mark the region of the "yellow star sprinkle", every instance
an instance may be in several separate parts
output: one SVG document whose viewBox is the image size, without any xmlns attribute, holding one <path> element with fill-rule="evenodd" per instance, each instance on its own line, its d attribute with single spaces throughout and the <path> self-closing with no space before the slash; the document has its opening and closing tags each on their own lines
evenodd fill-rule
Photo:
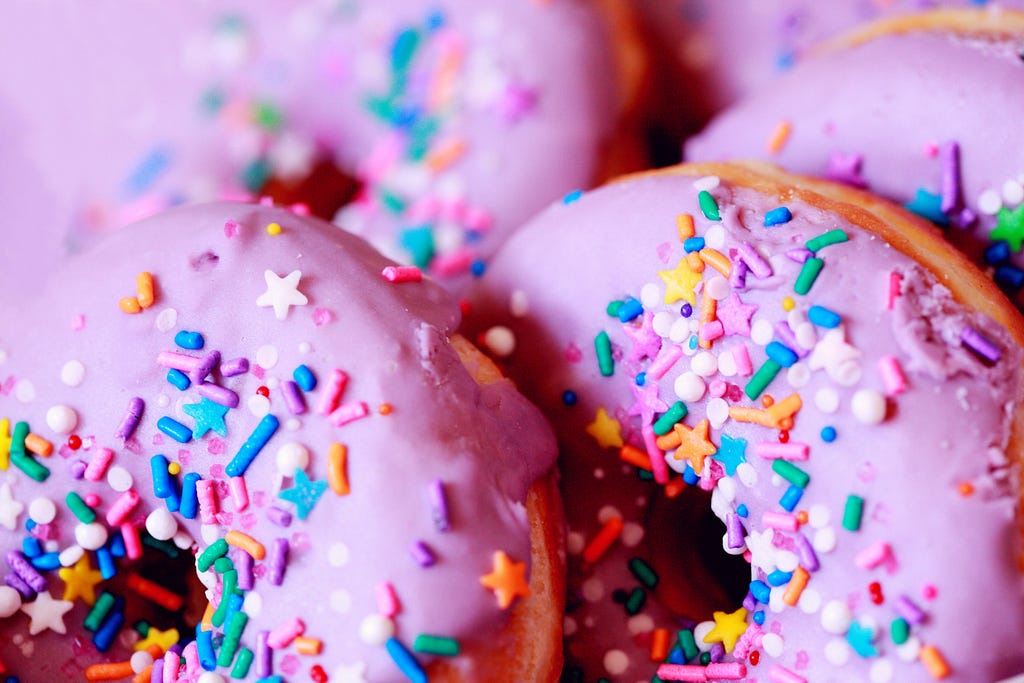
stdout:
<svg viewBox="0 0 1024 683">
<path fill-rule="evenodd" d="M 586 432 L 596 440 L 600 448 L 621 448 L 624 443 L 621 436 L 621 426 L 619 421 L 609 415 L 604 407 L 600 407 L 597 411 L 594 421 L 587 425 Z"/>
<path fill-rule="evenodd" d="M 709 439 L 709 423 L 708 419 L 702 419 L 695 428 L 688 428 L 680 422 L 675 425 L 672 432 L 659 438 L 657 444 L 660 448 L 667 449 L 676 448 L 673 457 L 677 460 L 688 459 L 695 473 L 700 475 L 706 458 L 716 453 L 718 449 Z"/>
<path fill-rule="evenodd" d="M 666 285 L 666 289 L 664 302 L 669 305 L 683 298 L 692 305 L 696 306 L 696 297 L 693 289 L 702 279 L 702 274 L 695 272 L 689 265 L 685 259 L 681 259 L 675 269 L 657 272 Z"/>
<path fill-rule="evenodd" d="M 154 644 L 163 652 L 167 652 L 169 648 L 180 640 L 180 636 L 179 632 L 176 628 L 172 628 L 166 631 L 161 631 L 156 628 L 151 626 L 148 631 L 146 638 L 141 640 L 135 644 L 134 649 L 137 651 L 145 650 Z"/>
<path fill-rule="evenodd" d="M 96 601 L 95 586 L 103 580 L 101 572 L 91 569 L 88 557 L 84 555 L 76 564 L 69 568 L 63 568 L 59 570 L 59 576 L 65 583 L 65 589 L 62 599 L 68 602 L 80 597 L 87 605 L 93 605 Z"/>
<path fill-rule="evenodd" d="M 746 618 L 748 613 L 746 609 L 741 607 L 737 611 L 730 613 L 716 611 L 713 615 L 715 626 L 704 638 L 704 642 L 709 644 L 719 642 L 723 643 L 726 653 L 731 653 L 734 648 L 739 637 L 743 635 L 747 628 Z"/>
<path fill-rule="evenodd" d="M 530 595 L 530 589 L 526 577 L 526 563 L 514 563 L 503 551 L 496 551 L 493 556 L 494 568 L 492 572 L 481 577 L 480 581 L 482 585 L 494 591 L 500 608 L 504 609 L 510 606 L 516 597 L 525 597 Z"/>
</svg>

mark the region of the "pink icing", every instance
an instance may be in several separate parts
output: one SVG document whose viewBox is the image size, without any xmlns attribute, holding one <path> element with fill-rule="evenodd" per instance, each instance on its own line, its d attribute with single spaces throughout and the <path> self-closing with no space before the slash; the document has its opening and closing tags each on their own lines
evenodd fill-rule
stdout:
<svg viewBox="0 0 1024 683">
<path fill-rule="evenodd" d="M 642 429 L 684 395 L 689 412 L 682 424 L 696 431 L 707 418 L 714 456 L 706 458 L 698 487 L 712 491 L 711 508 L 721 520 L 741 525 L 735 551 L 753 550 L 751 579 L 766 582 L 773 570 L 806 567 L 810 577 L 796 608 L 782 603 L 790 578 L 783 575 L 759 605 L 748 595 L 746 607 L 765 613 L 762 627 L 740 616 L 735 649 L 702 641 L 715 624 L 698 624 L 695 637 L 702 649 L 727 662 L 758 652 L 758 664 L 746 663 L 746 680 L 932 680 L 915 655 L 922 646 L 936 646 L 952 670 L 949 681 L 997 680 L 1023 671 L 1024 586 L 1014 564 L 1016 486 L 1007 465 L 1008 412 L 1021 398 L 1021 352 L 1002 329 L 960 305 L 922 267 L 839 216 L 791 201 L 792 221 L 764 228 L 764 217 L 780 200 L 711 179 L 664 175 L 624 180 L 588 194 L 573 204 L 551 207 L 510 240 L 476 295 L 477 327 L 504 323 L 516 333 L 518 349 L 508 360 L 509 373 L 554 421 L 563 450 L 563 488 L 570 530 L 570 567 L 609 517 L 620 514 L 627 530 L 590 572 L 571 574 L 567 655 L 588 679 L 645 680 L 658 669 L 648 649 L 655 628 L 668 628 L 673 637 L 680 624 L 656 600 L 673 586 L 647 592 L 626 564 L 633 558 L 651 560 L 673 544 L 694 538 L 692 517 L 662 521 L 658 529 L 681 529 L 679 540 L 641 535 L 642 524 L 666 508 L 664 493 L 621 462 L 616 447 L 601 447 L 587 431 L 601 408 L 612 418 L 624 442 L 645 451 Z M 702 290 L 718 291 L 720 312 L 743 305 L 752 326 L 714 341 L 706 355 L 695 355 L 697 322 L 686 321 L 659 272 L 673 271 L 684 255 L 675 220 L 682 212 L 695 216 L 697 236 L 730 259 L 733 270 L 757 260 L 744 244 L 752 245 L 770 270 L 724 287 L 724 278 L 708 265 L 698 279 L 693 321 L 702 311 Z M 766 343 L 789 337 L 788 345 L 804 357 L 766 386 L 776 403 L 797 394 L 803 402 L 782 445 L 779 430 L 724 417 L 729 407 L 763 408 L 743 393 L 752 377 L 740 374 L 739 350 L 746 350 L 755 372 L 766 363 Z M 816 250 L 825 266 L 806 296 L 794 292 L 806 241 L 839 228 L 849 239 Z M 811 478 L 791 514 L 779 502 L 791 484 L 773 472 L 769 454 L 782 455 Z M 975 328 L 992 342 L 1000 357 L 989 366 L 961 342 L 962 333 Z M 891 621 L 917 606 L 926 618 L 910 627 L 910 644 L 898 647 L 889 634 Z M 639 300 L 646 314 L 625 325 L 605 311 L 610 301 Z M 704 382 L 726 382 L 725 401 L 695 394 L 685 372 L 702 372 Z M 907 386 L 888 397 L 879 361 L 895 357 Z M 616 362 L 612 376 L 601 376 L 594 337 L 607 332 Z M 651 313 L 652 328 L 662 343 L 654 360 L 637 354 L 637 340 Z M 662 405 L 646 415 L 635 407 L 638 372 Z M 650 593 L 640 614 L 628 618 L 614 591 Z M 698 184 L 711 189 L 723 221 L 707 220 L 698 207 Z M 841 327 L 833 330 L 807 322 L 811 305 L 840 314 Z M 865 500 L 859 532 L 842 528 L 849 496 Z M 869 641 L 879 656 L 861 657 L 848 642 L 873 623 L 878 628 Z M 678 347 L 683 356 L 657 380 L 656 359 Z M 582 362 L 566 364 L 562 350 L 572 344 L 583 350 Z M 892 310 L 888 308 L 891 272 L 903 276 Z M 520 316 L 510 315 L 508 303 L 513 293 Z M 848 607 L 859 628 L 839 617 Z M 816 561 L 802 549 L 805 539 L 815 550 Z M 688 463 L 665 457 L 676 471 Z M 883 600 L 872 603 L 874 582 Z"/>
<path fill-rule="evenodd" d="M 466 284 L 471 262 L 488 256 L 506 233 L 554 197 L 594 181 L 601 145 L 611 134 L 615 119 L 614 78 L 580 78 L 580 74 L 613 73 L 605 26 L 597 12 L 581 0 L 546 3 L 465 0 L 294 4 L 285 0 L 253 3 L 91 3 L 87 9 L 69 0 L 44 3 L 16 2 L 6 8 L 0 32 L 0 123 L 7 142 L 0 164 L 0 200 L 9 229 L 4 252 L 28 255 L 5 261 L 0 286 L 24 292 L 26 279 L 39 278 L 62 252 L 75 250 L 91 236 L 180 203 L 249 195 L 268 171 L 284 178 L 302 176 L 316 156 L 325 156 L 368 183 L 361 201 L 338 218 L 386 250 L 409 261 L 410 252 L 400 247 L 399 231 L 428 225 L 439 255 L 458 254 L 447 284 L 456 289 Z M 369 113 L 367 99 L 386 94 L 392 85 L 391 57 L 397 37 L 409 28 L 420 35 L 399 104 L 422 110 L 419 125 L 437 121 L 435 133 L 412 134 Z M 452 150 L 449 163 L 431 166 L 415 157 L 415 141 L 423 141 L 426 161 Z M 402 212 L 384 208 L 385 191 L 407 207 Z"/>
<path fill-rule="evenodd" d="M 67 552 L 79 524 L 62 500 L 68 491 L 96 495 L 100 528 L 120 494 L 107 477 L 74 479 L 103 447 L 115 451 L 107 469 L 129 474 L 142 500 L 126 520 L 140 524 L 164 504 L 155 498 L 150 459 L 159 452 L 181 467 L 177 487 L 188 472 L 198 474 L 217 505 L 210 508 L 203 493 L 195 520 L 173 514 L 186 553 L 193 543 L 200 554 L 229 530 L 242 531 L 266 546 L 267 558 L 249 563 L 256 578 L 243 607 L 250 619 L 239 644 L 256 652 L 259 632 L 286 633 L 300 618 L 306 636 L 323 641 L 320 655 L 297 655 L 291 646 L 275 651 L 271 673 L 321 666 L 333 679 L 362 669 L 368 681 L 405 680 L 380 643 L 364 641 L 365 620 L 378 614 L 378 587 L 389 582 L 401 608 L 391 622 L 395 637 L 410 649 L 419 633 L 455 638 L 465 647 L 493 641 L 506 618 L 493 593 L 479 582 L 493 567 L 493 553 L 503 550 L 514 563 L 530 562 L 529 524 L 523 503 L 529 486 L 553 464 L 556 449 L 542 416 L 505 381 L 478 386 L 445 339 L 459 321 L 458 308 L 432 281 L 389 283 L 380 274 L 391 263 L 360 240 L 321 221 L 299 217 L 285 210 L 236 204 L 215 204 L 167 212 L 97 242 L 94 249 L 69 260 L 39 294 L 2 308 L 3 318 L 19 323 L 0 332 L 4 384 L 0 413 L 53 443 L 58 453 L 37 460 L 51 471 L 42 486 L 11 465 L 0 476 L 0 547 L 4 555 L 22 546 L 31 501 L 46 497 L 57 504 L 56 521 L 34 529 L 48 551 Z M 79 680 L 84 667 L 104 660 L 81 627 L 89 608 L 80 597 L 63 619 L 72 639 L 48 630 L 29 637 L 30 619 L 20 612 L 0 620 L 0 661 L 23 680 L 56 680 L 60 672 Z M 167 380 L 168 366 L 194 367 L 214 349 L 222 358 L 208 379 L 238 395 L 239 408 L 217 411 L 200 400 L 195 384 L 182 392 Z M 281 425 L 244 473 L 244 498 L 232 464 L 268 410 Z M 333 403 L 339 408 L 364 406 L 369 413 L 338 428 L 318 410 L 335 368 L 348 375 Z M 119 299 L 136 295 L 136 277 L 145 270 L 155 277 L 155 304 L 132 316 L 119 310 Z M 328 452 L 332 443 L 345 444 L 350 493 L 341 496 L 328 486 Z M 190 433 L 202 424 L 213 430 L 182 445 L 157 428 L 162 418 L 174 418 Z M 108 656 L 114 661 L 126 660 L 136 636 L 128 622 Z M 319 384 L 312 392 L 285 385 L 300 364 L 311 369 Z M 70 433 L 82 441 L 76 450 L 50 409 L 66 405 L 76 417 Z M 431 483 L 441 480 L 447 505 L 448 530 L 440 529 Z M 298 495 L 299 474 L 279 474 L 282 458 L 303 467 L 312 496 Z M 179 348 L 174 340 L 180 331 L 200 332 L 206 339 L 202 350 Z M 289 548 L 282 584 L 274 585 L 274 547 L 282 542 Z M 145 404 L 137 428 L 120 429 L 133 396 Z M 297 285 L 265 300 L 269 280 L 297 278 Z M 44 572 L 50 597 L 61 601 L 64 585 L 55 572 Z M 434 565 L 423 569 L 411 553 L 433 555 Z M 223 585 L 212 572 L 204 579 L 217 595 Z M 239 568 L 245 553 L 232 549 L 230 556 Z M 262 678 L 255 663 L 245 681 Z M 280 235 L 266 233 L 272 223 L 282 226 Z M 228 221 L 237 227 L 233 236 L 223 234 Z M 317 320 L 320 311 L 331 313 L 333 320 Z M 460 664 L 472 678 L 473 662 Z"/>
</svg>

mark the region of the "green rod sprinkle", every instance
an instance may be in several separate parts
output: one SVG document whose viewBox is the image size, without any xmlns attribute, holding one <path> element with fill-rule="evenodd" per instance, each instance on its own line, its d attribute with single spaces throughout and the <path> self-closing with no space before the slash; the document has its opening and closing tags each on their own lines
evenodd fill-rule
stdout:
<svg viewBox="0 0 1024 683">
<path fill-rule="evenodd" d="M 71 491 L 66 496 L 65 501 L 68 507 L 81 523 L 85 524 L 92 524 L 96 519 L 96 514 L 85 502 L 78 493 Z"/>
<path fill-rule="evenodd" d="M 846 500 L 842 522 L 843 528 L 849 531 L 859 531 L 861 526 L 865 500 L 862 497 L 850 494 Z"/>
<path fill-rule="evenodd" d="M 661 415 L 653 424 L 653 430 L 656 435 L 662 436 L 670 432 L 678 422 L 685 418 L 688 413 L 688 409 L 681 401 L 677 401 L 670 407 L 668 411 Z"/>
<path fill-rule="evenodd" d="M 30 431 L 28 422 L 17 422 L 13 430 L 11 439 L 10 450 L 11 455 L 20 454 L 24 455 L 26 450 L 25 445 L 25 440 Z"/>
<path fill-rule="evenodd" d="M 228 553 L 228 545 L 225 539 L 221 538 L 216 541 L 206 548 L 197 558 L 197 569 L 204 572 L 210 569 L 214 562 Z"/>
<path fill-rule="evenodd" d="M 794 292 L 800 295 L 807 295 L 824 266 L 824 261 L 815 257 L 810 257 L 805 261 L 794 285 Z"/>
<path fill-rule="evenodd" d="M 707 190 L 701 190 L 698 195 L 699 206 L 706 219 L 713 221 L 720 221 L 721 219 L 718 205 L 713 196 Z"/>
<path fill-rule="evenodd" d="M 628 565 L 631 572 L 643 586 L 649 589 L 653 589 L 658 584 L 659 578 L 655 570 L 649 564 L 639 557 L 630 558 Z"/>
<path fill-rule="evenodd" d="M 103 591 L 87 615 L 84 621 L 85 628 L 91 632 L 95 632 L 106 618 L 114 606 L 116 601 L 113 595 L 105 591 Z"/>
<path fill-rule="evenodd" d="M 236 679 L 243 679 L 247 676 L 250 667 L 254 659 L 254 654 L 249 648 L 243 647 L 239 652 L 234 666 L 231 671 L 230 676 Z"/>
<path fill-rule="evenodd" d="M 43 482 L 50 476 L 50 470 L 35 459 L 23 453 L 14 453 L 12 449 L 9 462 L 19 469 L 28 476 L 37 482 Z"/>
<path fill-rule="evenodd" d="M 772 470 L 777 474 L 792 484 L 800 488 L 806 488 L 810 481 L 810 475 L 798 467 L 787 461 L 781 459 L 773 461 Z"/>
<path fill-rule="evenodd" d="M 775 361 L 769 358 L 762 365 L 751 378 L 743 390 L 751 400 L 756 400 L 767 387 L 775 378 L 781 370 L 781 365 Z"/>
<path fill-rule="evenodd" d="M 634 616 L 642 610 L 647 598 L 646 592 L 641 587 L 636 587 L 631 592 L 627 598 L 625 604 L 625 609 L 630 616 Z"/>
<path fill-rule="evenodd" d="M 678 631 L 678 644 L 684 655 L 686 661 L 690 661 L 699 656 L 700 651 L 696 643 L 694 633 L 688 629 Z"/>
<path fill-rule="evenodd" d="M 828 246 L 849 241 L 849 235 L 844 231 L 840 229 L 834 229 L 807 241 L 805 245 L 809 251 L 816 252 L 823 248 Z"/>
<path fill-rule="evenodd" d="M 413 645 L 413 651 L 421 653 L 440 656 L 457 656 L 460 652 L 460 646 L 457 640 L 453 638 L 424 634 L 420 634 L 416 636 Z"/>
<path fill-rule="evenodd" d="M 601 331 L 595 339 L 595 345 L 600 372 L 602 376 L 612 376 L 614 372 L 614 360 L 612 356 L 612 349 L 610 339 L 606 331 Z"/>
</svg>

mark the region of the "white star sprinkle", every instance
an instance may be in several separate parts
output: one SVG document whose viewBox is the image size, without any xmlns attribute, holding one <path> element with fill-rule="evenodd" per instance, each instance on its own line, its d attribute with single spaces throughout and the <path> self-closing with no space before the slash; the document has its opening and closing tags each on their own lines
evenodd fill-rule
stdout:
<svg viewBox="0 0 1024 683">
<path fill-rule="evenodd" d="M 278 320 L 284 320 L 291 306 L 307 305 L 308 301 L 307 297 L 298 291 L 298 286 L 302 271 L 294 270 L 285 277 L 280 277 L 270 270 L 266 270 L 264 274 L 267 290 L 257 300 L 256 304 L 260 307 L 273 307 Z"/>
<path fill-rule="evenodd" d="M 0 488 L 0 526 L 12 531 L 16 529 L 18 517 L 24 509 L 24 505 L 13 497 L 11 487 L 7 481 Z"/>
<path fill-rule="evenodd" d="M 51 630 L 62 635 L 66 633 L 63 616 L 74 607 L 71 601 L 54 600 L 50 594 L 45 591 L 37 595 L 36 601 L 21 605 L 21 610 L 29 616 L 31 620 L 29 628 L 30 635 L 36 635 L 47 629 Z"/>
<path fill-rule="evenodd" d="M 366 663 L 359 661 L 349 667 L 343 664 L 336 668 L 332 680 L 336 680 L 339 683 L 366 683 L 365 675 L 366 667 Z"/>
</svg>

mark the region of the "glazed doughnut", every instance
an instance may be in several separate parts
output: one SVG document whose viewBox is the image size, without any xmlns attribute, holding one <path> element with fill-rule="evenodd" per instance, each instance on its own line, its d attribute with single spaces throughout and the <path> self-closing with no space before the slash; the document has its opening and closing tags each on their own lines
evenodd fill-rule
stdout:
<svg viewBox="0 0 1024 683">
<path fill-rule="evenodd" d="M 79 248 L 90 236 L 184 202 L 257 195 L 267 189 L 308 202 L 320 202 L 320 212 L 331 218 L 349 189 L 334 167 L 360 181 L 359 197 L 338 219 L 392 255 L 417 263 L 458 289 L 509 231 L 553 199 L 622 170 L 640 168 L 635 144 L 624 132 L 641 89 L 643 59 L 620 0 L 539 2 L 399 0 L 385 3 L 362 0 L 297 4 L 289 1 L 209 3 L 196 0 L 180 3 L 100 1 L 86 7 L 72 0 L 43 3 L 17 2 L 5 6 L 0 36 L 0 122 L 9 145 L 0 163 L 0 201 L 8 224 L 32 226 L 17 247 L 38 260 L 10 280 L 12 287 L 41 276 L 58 253 Z M 312 173 L 320 178 L 311 191 L 293 191 Z"/>
<path fill-rule="evenodd" d="M 996 286 L 922 220 L 867 193 L 752 163 L 688 165 L 632 176 L 548 209 L 507 242 L 475 296 L 476 330 L 506 329 L 507 373 L 552 419 L 560 440 L 571 568 L 566 633 L 570 680 L 673 680 L 848 681 L 996 680 L 1024 672 L 1019 464 L 1024 411 L 1023 322 Z M 709 532 L 719 549 L 746 559 L 748 571 L 736 586 L 722 586 L 692 544 Z M 722 526 L 691 513 L 702 491 Z M 707 591 L 741 595 L 708 611 Z M 677 517 L 665 513 L 673 498 L 685 500 Z"/>
<path fill-rule="evenodd" d="M 686 156 L 698 159 L 765 158 L 796 172 L 829 177 L 867 188 L 892 199 L 946 228 L 946 236 L 978 262 L 991 266 L 997 281 L 1014 299 L 1024 284 L 1016 208 L 1024 201 L 1024 136 L 1005 113 L 1024 108 L 1024 67 L 1018 54 L 1024 37 L 1024 12 L 936 11 L 869 25 L 822 48 L 820 55 L 807 59 L 770 85 L 722 114 L 699 136 L 686 143 Z M 769 141 L 781 128 L 788 132 L 769 152 Z"/>
<path fill-rule="evenodd" d="M 84 680 L 192 681 L 265 680 L 452 681 L 493 680 L 497 670 L 521 680 L 550 680 L 559 670 L 563 575 L 561 507 L 550 471 L 557 449 L 545 419 L 467 341 L 449 337 L 460 319 L 456 302 L 414 268 L 398 268 L 359 239 L 325 222 L 276 208 L 223 203 L 172 210 L 108 236 L 55 272 L 39 295 L 0 309 L 5 320 L 19 321 L 0 332 L 4 389 L 0 398 L 0 538 L 5 586 L 0 587 L 0 670 L 23 681 Z M 183 578 L 196 572 L 206 587 L 195 614 Z M 149 573 L 174 562 L 173 584 L 162 584 Z"/>
</svg>

